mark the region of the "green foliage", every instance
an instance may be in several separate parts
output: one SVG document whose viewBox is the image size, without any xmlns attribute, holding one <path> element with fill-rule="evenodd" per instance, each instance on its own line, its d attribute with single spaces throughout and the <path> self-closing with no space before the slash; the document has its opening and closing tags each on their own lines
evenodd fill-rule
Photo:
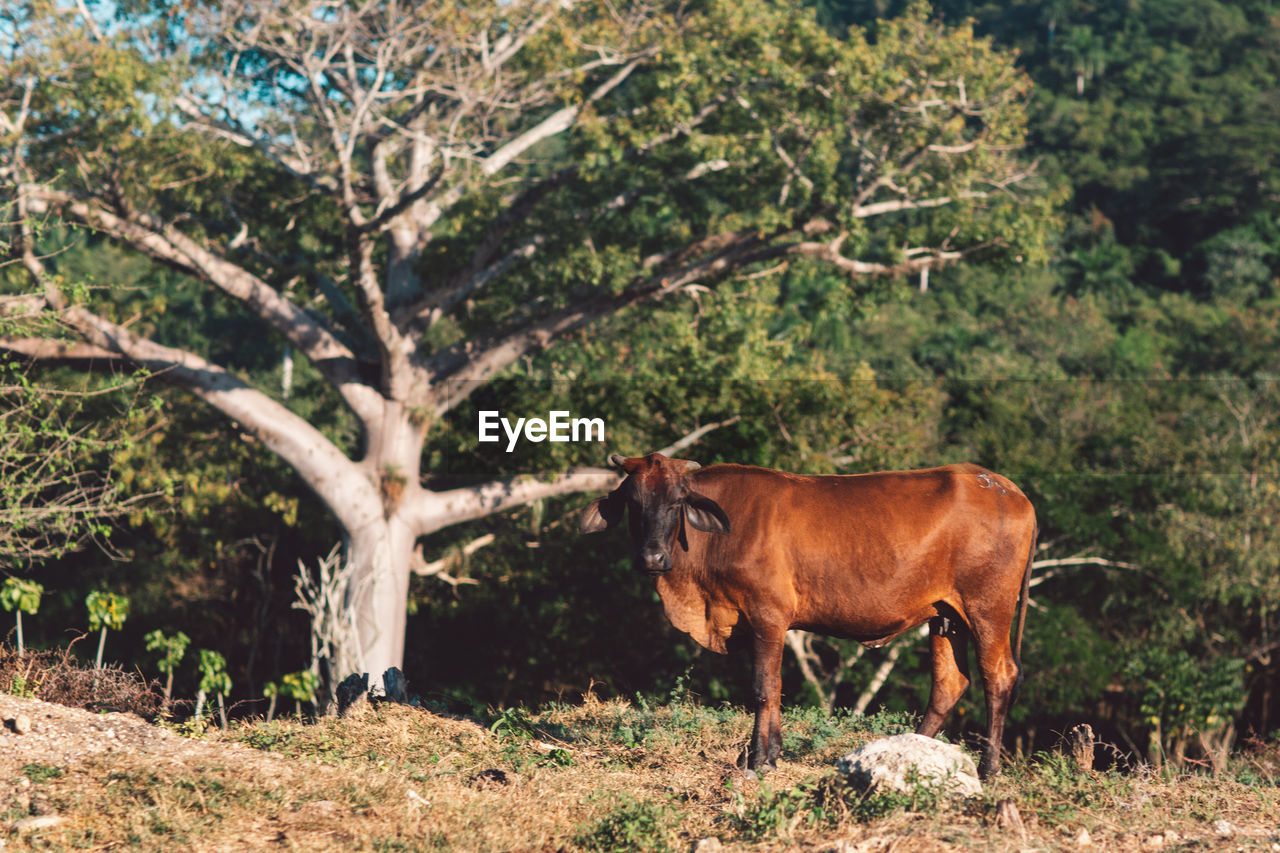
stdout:
<svg viewBox="0 0 1280 853">
<path fill-rule="evenodd" d="M 651 853 L 663 853 L 674 849 L 678 815 L 670 804 L 657 804 L 623 796 L 619 798 L 611 812 L 583 830 L 574 838 L 574 842 L 585 850 L 606 853 L 613 851 L 647 851 Z"/>
<path fill-rule="evenodd" d="M 39 565 L 72 552 L 91 541 L 108 548 L 112 519 L 122 515 L 126 504 L 110 456 L 128 443 L 145 418 L 135 415 L 129 392 L 135 389 L 136 377 L 114 378 L 103 383 L 89 378 L 73 383 L 40 384 L 6 355 L 0 355 L 0 557 L 11 567 Z M 5 333 L 22 335 L 31 332 L 24 325 L 10 325 Z M 99 413 L 108 413 L 119 421 L 92 422 Z M 0 198 L 0 220 L 10 209 Z M 0 294 L 6 290 L 0 277 Z"/>
<path fill-rule="evenodd" d="M 1242 708 L 1246 696 L 1243 686 L 1245 660 L 1215 655 L 1193 655 L 1182 649 L 1170 649 L 1154 643 L 1132 650 L 1123 674 L 1134 684 L 1142 720 L 1148 727 L 1157 759 L 1163 754 L 1180 756 L 1185 750 L 1187 739 L 1194 733 L 1214 733 L 1229 725 Z"/>
<path fill-rule="evenodd" d="M 232 684 L 230 677 L 226 670 L 226 659 L 222 654 L 216 651 L 207 649 L 199 649 L 199 669 L 200 677 L 199 688 L 201 692 L 217 695 L 225 695 L 230 692 Z"/>
<path fill-rule="evenodd" d="M 65 770 L 59 766 L 37 763 L 31 763 L 24 765 L 21 769 L 21 773 L 35 783 L 44 783 L 61 777 L 65 775 Z"/>
<path fill-rule="evenodd" d="M 173 636 L 167 636 L 159 629 L 155 629 L 147 634 L 145 638 L 147 650 L 161 652 L 157 667 L 161 673 L 172 676 L 183 657 L 190 642 L 188 635 L 182 631 L 177 631 Z"/>
<path fill-rule="evenodd" d="M 118 594 L 96 590 L 88 594 L 85 600 L 91 630 L 108 629 L 118 631 L 122 628 L 129 614 L 129 597 Z"/>
<path fill-rule="evenodd" d="M 749 800 L 740 792 L 734 791 L 734 809 L 735 827 L 742 836 L 750 840 L 759 840 L 776 838 L 787 839 L 799 822 L 815 823 L 818 818 L 814 809 L 816 785 L 806 784 L 790 789 L 776 790 L 768 785 L 762 785 L 754 797 Z"/>
<path fill-rule="evenodd" d="M 316 699 L 316 691 L 319 686 L 319 676 L 309 669 L 285 674 L 281 680 L 281 693 L 292 698 L 299 703 L 303 702 L 314 703 Z"/>
<path fill-rule="evenodd" d="M 489 730 L 500 738 L 518 741 L 525 741 L 532 740 L 536 735 L 533 722 L 527 710 L 522 707 L 510 707 L 502 710 L 490 725 Z"/>
<path fill-rule="evenodd" d="M 6 579 L 0 589 L 0 605 L 7 611 L 12 612 L 16 611 L 34 615 L 38 610 L 41 598 L 44 592 L 43 585 L 33 580 L 10 577 Z"/>
</svg>

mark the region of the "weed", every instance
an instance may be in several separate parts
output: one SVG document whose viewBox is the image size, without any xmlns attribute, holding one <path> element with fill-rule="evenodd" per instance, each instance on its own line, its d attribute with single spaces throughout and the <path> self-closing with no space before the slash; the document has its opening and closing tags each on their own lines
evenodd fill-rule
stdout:
<svg viewBox="0 0 1280 853">
<path fill-rule="evenodd" d="M 14 675 L 9 691 L 13 695 L 24 698 L 35 698 L 38 692 L 40 686 L 38 682 L 31 683 L 22 675 Z"/>
<path fill-rule="evenodd" d="M 61 768 L 56 766 L 37 763 L 29 763 L 22 768 L 22 774 L 35 783 L 43 783 L 63 776 L 65 771 Z"/>
<path fill-rule="evenodd" d="M 285 730 L 276 720 L 246 729 L 241 740 L 247 745 L 260 750 L 270 752 L 289 752 L 296 739 L 296 732 Z"/>
<path fill-rule="evenodd" d="M 572 753 L 565 749 L 561 748 L 553 748 L 539 764 L 539 766 L 571 767 L 575 765 Z"/>
<path fill-rule="evenodd" d="M 909 712 L 896 711 L 880 711 L 869 716 L 851 717 L 864 733 L 875 737 L 914 732 L 919 722 L 915 715 Z"/>
<path fill-rule="evenodd" d="M 514 707 L 505 709 L 499 713 L 490 725 L 488 730 L 501 739 L 512 740 L 521 742 L 534 739 L 536 735 L 533 721 L 527 711 L 522 707 Z"/>
<path fill-rule="evenodd" d="M 162 715 L 154 721 L 158 727 L 168 730 L 181 737 L 192 739 L 204 739 L 207 729 L 207 721 L 191 717 L 178 721 L 167 715 Z"/>
<path fill-rule="evenodd" d="M 784 757 L 789 759 L 811 753 L 821 752 L 832 741 L 845 735 L 854 727 L 851 723 L 861 723 L 860 719 L 847 714 L 829 714 L 820 708 L 807 707 L 795 709 L 786 714 L 782 746 Z"/>
<path fill-rule="evenodd" d="M 825 815 L 817 808 L 815 796 L 816 784 L 803 784 L 792 789 L 774 790 L 768 786 L 762 786 L 754 800 L 747 802 L 740 793 L 735 793 L 734 828 L 747 840 L 761 840 L 775 837 L 785 840 L 790 838 L 800 823 L 815 825 Z"/>
<path fill-rule="evenodd" d="M 1060 752 L 1047 752 L 1038 754 L 1027 766 L 1026 778 L 1022 782 L 1022 787 L 1040 819 L 1050 824 L 1062 824 L 1076 821 L 1086 812 L 1101 806 L 1109 806 L 1133 796 L 1135 777 L 1122 775 L 1113 770 L 1101 773 L 1081 773 L 1072 758 Z"/>
<path fill-rule="evenodd" d="M 637 734 L 634 726 L 619 722 L 613 732 L 613 739 L 621 745 L 630 749 L 643 746 L 648 733 Z"/>
<path fill-rule="evenodd" d="M 576 836 L 574 842 L 585 850 L 606 853 L 629 851 L 648 851 L 652 853 L 664 853 L 673 849 L 675 831 L 679 818 L 674 808 L 670 804 L 659 805 L 638 800 L 624 795 L 612 810 Z"/>
</svg>

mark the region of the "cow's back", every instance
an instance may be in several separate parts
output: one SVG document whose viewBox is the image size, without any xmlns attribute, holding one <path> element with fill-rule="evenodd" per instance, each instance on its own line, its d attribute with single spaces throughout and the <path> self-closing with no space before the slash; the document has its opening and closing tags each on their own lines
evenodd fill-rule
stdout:
<svg viewBox="0 0 1280 853">
<path fill-rule="evenodd" d="M 689 485 L 719 503 L 733 526 L 728 536 L 687 529 L 688 552 L 678 549 L 675 570 L 658 584 L 672 621 L 703 644 L 722 652 L 723 639 L 740 613 L 755 621 L 766 620 L 879 644 L 937 614 L 939 601 L 962 613 L 965 597 L 988 596 L 1015 599 L 1035 523 L 1030 502 L 1011 481 L 974 465 L 856 475 L 805 476 L 741 465 L 714 465 L 692 473 Z"/>
</svg>

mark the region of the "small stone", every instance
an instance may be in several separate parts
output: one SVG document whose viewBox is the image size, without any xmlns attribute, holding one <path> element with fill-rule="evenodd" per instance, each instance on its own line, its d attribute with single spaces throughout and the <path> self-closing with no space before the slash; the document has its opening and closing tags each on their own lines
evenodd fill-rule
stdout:
<svg viewBox="0 0 1280 853">
<path fill-rule="evenodd" d="M 692 848 L 692 853 L 720 853 L 723 848 L 721 841 L 718 837 L 707 837 L 697 841 Z"/>
<path fill-rule="evenodd" d="M 1144 838 L 1142 845 L 1144 850 L 1162 850 L 1166 844 L 1166 837 L 1162 834 L 1155 834 Z"/>
<path fill-rule="evenodd" d="M 23 714 L 18 714 L 8 721 L 10 727 L 16 734 L 23 735 L 29 733 L 33 727 L 31 719 L 27 716 Z"/>
<path fill-rule="evenodd" d="M 1090 834 L 1086 828 L 1082 828 L 1076 837 L 1075 842 L 1078 847 L 1083 848 L 1090 848 L 1094 844 Z"/>
<path fill-rule="evenodd" d="M 1227 821 L 1222 819 L 1218 819 L 1213 822 L 1212 827 L 1215 834 L 1222 837 L 1228 837 L 1235 833 L 1235 827 Z"/>
<path fill-rule="evenodd" d="M 13 829 L 20 833 L 31 832 L 55 827 L 65 822 L 67 818 L 57 815 L 50 814 L 29 817 L 18 820 L 12 825 Z"/>
</svg>

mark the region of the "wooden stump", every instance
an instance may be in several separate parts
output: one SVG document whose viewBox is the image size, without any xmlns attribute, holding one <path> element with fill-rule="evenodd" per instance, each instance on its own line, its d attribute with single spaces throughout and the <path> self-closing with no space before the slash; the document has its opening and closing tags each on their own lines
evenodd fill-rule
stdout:
<svg viewBox="0 0 1280 853">
<path fill-rule="evenodd" d="M 1072 756 L 1079 770 L 1086 773 L 1094 771 L 1095 749 L 1097 743 L 1092 727 L 1083 723 L 1072 728 L 1068 734 Z"/>
</svg>

